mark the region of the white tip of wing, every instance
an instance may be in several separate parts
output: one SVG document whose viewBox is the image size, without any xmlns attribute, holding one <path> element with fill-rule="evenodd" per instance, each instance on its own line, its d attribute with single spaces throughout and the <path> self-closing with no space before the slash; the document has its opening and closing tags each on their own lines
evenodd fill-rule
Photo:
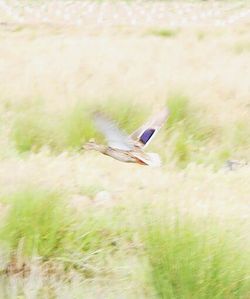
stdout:
<svg viewBox="0 0 250 299">
<path fill-rule="evenodd" d="M 148 157 L 149 155 L 149 159 L 147 163 L 147 164 L 152 167 L 160 167 L 162 164 L 161 160 L 159 155 L 155 153 L 147 153 Z"/>
<path fill-rule="evenodd" d="M 159 155 L 155 153 L 145 153 L 145 155 L 140 155 L 142 154 L 136 155 L 138 154 L 134 153 L 135 157 L 136 157 L 147 165 L 153 167 L 160 167 L 162 165 L 161 160 Z"/>
</svg>

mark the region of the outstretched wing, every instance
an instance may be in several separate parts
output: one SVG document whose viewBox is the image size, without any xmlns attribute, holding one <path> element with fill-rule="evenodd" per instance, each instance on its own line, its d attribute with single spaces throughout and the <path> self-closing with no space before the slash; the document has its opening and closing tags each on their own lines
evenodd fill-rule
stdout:
<svg viewBox="0 0 250 299">
<path fill-rule="evenodd" d="M 129 136 L 124 133 L 117 127 L 115 123 L 102 114 L 98 112 L 94 114 L 94 121 L 97 128 L 100 132 L 102 132 L 106 139 L 110 147 L 122 150 L 131 150 L 133 147 L 133 143 Z"/>
<path fill-rule="evenodd" d="M 145 147 L 149 144 L 166 121 L 169 113 L 168 109 L 164 108 L 161 112 L 154 116 L 147 122 L 134 132 L 130 135 L 130 138 L 138 142 L 138 143 L 141 147 Z"/>
</svg>

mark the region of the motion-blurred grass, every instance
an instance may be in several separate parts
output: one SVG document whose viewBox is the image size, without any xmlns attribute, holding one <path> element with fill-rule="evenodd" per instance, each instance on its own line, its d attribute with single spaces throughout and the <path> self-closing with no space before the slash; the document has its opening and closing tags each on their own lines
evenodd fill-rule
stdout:
<svg viewBox="0 0 250 299">
<path fill-rule="evenodd" d="M 114 120 L 121 129 L 129 134 L 147 120 L 151 115 L 148 104 L 142 107 L 137 104 L 133 104 L 129 101 L 110 98 L 99 104 L 79 102 L 68 110 L 54 115 L 47 113 L 39 106 L 28 107 L 27 110 L 15 113 L 10 136 L 18 152 L 37 152 L 43 148 L 49 148 L 51 152 L 57 153 L 65 151 L 78 151 L 84 143 L 93 138 L 100 142 L 105 142 L 104 137 L 96 129 L 92 117 L 92 113 L 97 110 L 101 111 Z M 166 125 L 163 130 L 162 139 L 156 142 L 155 148 L 168 160 L 175 161 L 177 167 L 185 167 L 191 162 L 201 163 L 207 165 L 220 166 L 236 152 L 243 151 L 249 147 L 249 139 L 244 137 L 249 133 L 248 123 L 245 120 L 237 121 L 222 128 L 214 124 L 210 124 L 202 119 L 203 108 L 192 106 L 191 101 L 188 97 L 181 93 L 175 93 L 167 98 L 166 105 L 170 111 L 170 115 Z M 213 145 L 214 152 L 211 158 L 207 153 L 207 149 Z M 166 155 L 165 147 L 162 149 L 164 142 L 169 149 Z"/>
<path fill-rule="evenodd" d="M 45 147 L 49 148 L 52 152 L 61 152 L 69 150 L 79 150 L 83 144 L 92 138 L 97 138 L 100 142 L 104 142 L 104 138 L 96 129 L 93 122 L 92 115 L 97 110 L 102 112 L 113 119 L 121 128 L 129 134 L 145 121 L 145 118 L 148 116 L 146 112 L 148 110 L 145 106 L 144 109 L 135 104 L 130 105 L 129 101 L 122 101 L 118 99 L 107 99 L 100 104 L 79 102 L 74 106 L 66 111 L 53 115 L 44 111 L 40 106 L 28 107 L 26 111 L 17 112 L 14 118 L 10 137 L 13 141 L 18 152 L 38 152 L 41 148 Z"/>
<path fill-rule="evenodd" d="M 240 244 L 237 240 L 237 235 L 232 235 L 228 232 L 222 231 L 216 224 L 211 221 L 195 223 L 192 219 L 184 218 L 177 216 L 173 224 L 165 218 L 157 221 L 151 219 L 144 233 L 147 254 L 149 259 L 151 279 L 159 298 L 247 298 L 249 295 L 249 288 L 248 269 L 249 257 L 247 253 L 242 249 Z"/>
<path fill-rule="evenodd" d="M 47 191 L 31 186 L 1 198 L 1 204 L 9 204 L 9 210 L 1 224 L 0 233 L 0 240 L 11 254 L 4 264 L 10 267 L 10 274 L 22 272 L 23 267 L 30 272 L 36 259 L 46 265 L 39 270 L 38 274 L 43 276 L 43 271 L 52 271 L 52 282 L 54 275 L 58 275 L 67 281 L 67 275 L 73 271 L 75 279 L 80 276 L 87 280 L 113 280 L 117 274 L 121 279 L 131 279 L 122 270 L 122 259 L 126 260 L 132 255 L 140 261 L 140 273 L 135 269 L 130 273 L 140 275 L 135 279 L 146 288 L 147 283 L 151 284 L 157 298 L 248 298 L 250 285 L 248 276 L 250 263 L 248 252 L 238 232 L 238 225 L 232 230 L 218 223 L 214 218 L 202 219 L 186 214 L 182 210 L 167 203 L 160 207 L 164 203 L 159 201 L 159 206 L 149 203 L 141 202 L 133 207 L 122 203 L 107 210 L 89 206 L 78 211 L 65 200 L 66 196 L 56 192 Z M 40 288 L 40 292 L 46 292 L 45 278 L 41 278 L 43 282 Z M 57 287 L 52 283 L 49 287 L 53 293 Z M 136 218 L 132 217 L 133 210 Z"/>
<path fill-rule="evenodd" d="M 94 211 L 86 205 L 86 211 L 81 211 L 84 216 L 78 214 L 73 205 L 69 201 L 65 201 L 65 196 L 59 192 L 43 190 L 33 186 L 25 188 L 7 196 L 1 197 L 1 203 L 10 206 L 9 210 L 1 226 L 0 233 L 0 238 L 4 244 L 8 247 L 14 257 L 17 252 L 20 258 L 26 258 L 28 262 L 35 256 L 42 258 L 43 261 L 57 261 L 65 267 L 76 269 L 83 273 L 86 271 L 87 275 L 94 275 L 95 273 L 91 274 L 91 263 L 97 267 L 97 272 L 105 270 L 101 264 L 112 252 L 114 253 L 118 250 L 118 246 L 122 244 L 121 240 L 129 242 L 131 233 L 129 228 L 119 222 L 119 218 L 123 216 L 123 211 L 118 209 L 110 210 L 109 214 L 103 213 L 103 211 Z M 96 266 L 100 263 L 100 269 Z M 19 267 L 17 263 L 14 267 Z M 92 260 L 98 263 L 96 265 Z"/>
</svg>

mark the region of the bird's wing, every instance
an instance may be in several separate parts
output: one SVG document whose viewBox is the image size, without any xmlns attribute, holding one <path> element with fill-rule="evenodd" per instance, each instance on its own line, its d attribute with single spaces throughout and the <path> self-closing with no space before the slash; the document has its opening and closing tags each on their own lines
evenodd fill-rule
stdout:
<svg viewBox="0 0 250 299">
<path fill-rule="evenodd" d="M 127 135 L 118 128 L 115 123 L 102 114 L 98 112 L 94 114 L 94 121 L 97 128 L 105 137 L 110 147 L 122 150 L 131 150 L 133 147 L 133 143 L 129 136 Z"/>
<path fill-rule="evenodd" d="M 138 143 L 140 147 L 144 148 L 145 147 L 151 142 L 153 138 L 166 121 L 169 114 L 168 109 L 164 108 L 162 111 L 155 115 L 147 122 L 135 131 L 130 135 L 130 138 Z"/>
</svg>

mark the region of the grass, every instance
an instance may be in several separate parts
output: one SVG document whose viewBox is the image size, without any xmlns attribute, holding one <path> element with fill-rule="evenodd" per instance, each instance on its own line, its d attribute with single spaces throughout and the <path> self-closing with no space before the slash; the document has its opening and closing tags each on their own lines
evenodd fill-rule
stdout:
<svg viewBox="0 0 250 299">
<path fill-rule="evenodd" d="M 75 105 L 62 113 L 55 116 L 45 112 L 39 107 L 34 106 L 32 110 L 30 107 L 16 115 L 12 128 L 11 137 L 18 152 L 22 153 L 27 152 L 37 152 L 44 147 L 48 148 L 53 152 L 72 151 L 79 150 L 83 144 L 92 138 L 98 139 L 103 142 L 103 137 L 95 128 L 92 117 L 92 112 L 98 110 L 103 112 L 121 126 L 121 128 L 129 134 L 146 120 L 148 108 L 144 107 L 137 116 L 139 106 L 135 104 L 133 105 L 126 101 L 111 98 L 104 101 L 98 105 L 84 104 L 80 101 Z"/>
<path fill-rule="evenodd" d="M 238 157 L 241 157 L 247 154 L 250 145 L 249 140 L 245 138 L 249 127 L 248 120 L 238 120 L 225 126 L 222 129 L 220 126 L 213 123 L 209 123 L 202 115 L 205 111 L 204 107 L 192 106 L 191 101 L 187 96 L 181 93 L 175 93 L 170 96 L 167 101 L 167 106 L 171 112 L 167 123 L 166 132 L 166 138 L 169 142 L 173 152 L 169 156 L 176 161 L 177 165 L 184 168 L 192 161 L 203 164 L 207 164 L 217 167 L 215 168 L 221 167 L 226 160 L 238 153 Z M 206 148 L 210 148 L 212 146 L 214 150 L 212 157 L 207 153 Z"/>
<path fill-rule="evenodd" d="M 106 215 L 100 211 L 98 215 L 86 207 L 86 211 L 80 211 L 85 214 L 84 219 L 74 212 L 72 207 L 65 202 L 65 198 L 58 192 L 54 192 L 32 187 L 28 187 L 12 194 L 1 198 L 1 202 L 10 206 L 8 213 L 2 224 L 0 232 L 0 238 L 12 253 L 18 252 L 24 257 L 32 258 L 34 256 L 40 257 L 45 261 L 53 260 L 64 261 L 65 266 L 75 267 L 84 271 L 84 260 L 90 260 L 92 255 L 104 257 L 106 251 L 116 251 L 116 244 L 121 237 L 125 239 L 130 236 L 123 227 L 119 225 L 118 220 L 121 214 L 118 210 L 108 215 Z"/>
<path fill-rule="evenodd" d="M 175 224 L 171 224 L 166 221 L 149 223 L 148 228 L 144 236 L 146 249 L 151 271 L 151 279 L 159 298 L 225 298 L 248 298 L 249 294 L 249 287 L 248 266 L 249 260 L 247 256 L 243 255 L 239 243 L 235 244 L 236 236 L 232 237 L 229 233 L 221 232 L 219 228 L 210 223 L 203 224 L 194 222 L 184 218 L 184 221 L 178 217 Z"/>
<path fill-rule="evenodd" d="M 129 134 L 146 121 L 151 115 L 148 104 L 141 108 L 137 103 L 130 102 L 122 99 L 108 98 L 94 105 L 89 102 L 85 103 L 80 101 L 68 109 L 54 116 L 49 112 L 45 112 L 41 104 L 37 105 L 23 105 L 22 108 L 16 106 L 14 110 L 18 108 L 20 112 L 14 114 L 14 119 L 11 132 L 11 137 L 17 151 L 21 153 L 30 152 L 38 152 L 43 148 L 47 148 L 52 152 L 57 153 L 65 151 L 78 151 L 85 142 L 92 138 L 96 139 L 100 142 L 105 142 L 103 137 L 95 128 L 92 118 L 92 112 L 96 110 L 101 111 L 116 122 L 122 129 Z M 222 129 L 210 124 L 201 118 L 202 107 L 196 107 L 192 105 L 189 97 L 181 92 L 170 94 L 165 105 L 169 108 L 170 114 L 165 131 L 165 137 L 168 141 L 172 152 L 168 154 L 168 159 L 175 160 L 177 166 L 182 168 L 187 166 L 192 161 L 208 164 L 219 165 L 223 164 L 225 156 L 220 152 L 228 152 L 228 158 L 232 155 L 234 151 L 243 151 L 248 148 L 249 143 L 245 136 L 248 131 L 248 124 L 244 121 L 240 121 Z M 206 153 L 202 150 L 213 142 L 218 143 L 218 136 L 220 136 L 220 146 L 215 157 L 209 160 Z M 164 157 L 165 153 L 159 147 L 157 150 L 161 151 Z"/>
<path fill-rule="evenodd" d="M 36 152 L 40 150 L 44 147 L 49 147 L 52 151 L 57 152 L 65 150 L 79 149 L 82 144 L 96 134 L 91 121 L 90 115 L 86 112 L 86 108 L 82 105 L 77 105 L 61 115 L 59 114 L 55 116 L 44 111 L 39 107 L 31 109 L 29 108 L 24 112 L 18 114 L 13 124 L 11 136 L 18 152 L 22 153 L 31 151 Z"/>
<path fill-rule="evenodd" d="M 133 248 L 133 241 L 131 228 L 126 219 L 126 214 L 123 209 L 116 207 L 107 213 L 106 209 L 91 207 L 81 208 L 76 211 L 69 201 L 65 202 L 65 196 L 61 192 L 49 191 L 31 186 L 1 197 L 1 204 L 7 205 L 9 210 L 1 224 L 0 231 L 1 253 L 7 248 L 8 256 L 1 266 L 1 277 L 7 289 L 0 285 L 1 293 L 6 293 L 5 298 L 13 298 L 9 295 L 16 292 L 16 296 L 23 296 L 25 291 L 37 293 L 50 298 L 59 293 L 60 298 L 63 294 L 63 290 L 57 290 L 58 284 L 62 284 L 62 289 L 71 284 L 79 287 L 73 292 L 87 292 L 87 287 L 82 283 L 78 285 L 79 281 L 91 281 L 96 279 L 105 282 L 111 280 L 129 279 L 130 274 L 119 270 L 121 257 L 127 259 L 128 252 L 124 255 L 125 250 L 133 252 L 129 247 Z M 31 289 L 20 280 L 21 275 L 27 275 L 27 280 L 32 284 Z M 8 278 L 16 274 L 15 287 Z"/>
<path fill-rule="evenodd" d="M 175 37 L 178 33 L 178 30 L 169 29 L 165 28 L 160 28 L 156 29 L 152 29 L 151 31 L 149 31 L 150 34 L 164 38 L 171 38 Z"/>
<path fill-rule="evenodd" d="M 17 116 L 14 122 L 12 130 L 12 137 L 16 148 L 19 152 L 23 152 L 32 151 L 36 152 L 40 150 L 48 140 L 49 129 L 46 125 L 46 120 L 40 112 L 35 111 L 31 111 L 21 115 Z"/>
<path fill-rule="evenodd" d="M 122 99 L 111 97 L 106 100 L 104 99 L 101 104 L 97 106 L 97 109 L 104 112 L 107 116 L 114 120 L 121 128 L 123 130 L 128 134 L 132 133 L 135 130 L 144 123 L 147 118 L 150 110 L 149 106 L 145 105 L 142 107 L 137 103 L 130 100 L 126 98 Z"/>
<path fill-rule="evenodd" d="M 63 203 L 59 194 L 45 191 L 27 189 L 1 199 L 7 204 L 11 205 L 11 207 L 1 231 L 1 239 L 8 243 L 12 251 L 16 251 L 21 241 L 23 254 L 31 257 L 33 254 L 47 258 L 58 254 L 62 245 L 65 232 L 70 228 L 70 215 L 63 207 Z"/>
<path fill-rule="evenodd" d="M 96 131 L 93 123 L 91 119 L 91 115 L 88 113 L 86 108 L 84 105 L 78 104 L 72 109 L 62 117 L 62 125 L 58 127 L 58 133 L 56 129 L 54 134 L 61 136 L 64 141 L 61 148 L 58 148 L 62 151 L 64 148 L 69 149 L 78 149 L 86 142 L 90 139 L 96 136 Z"/>
<path fill-rule="evenodd" d="M 71 271 L 75 277 L 71 279 L 101 280 L 105 281 L 117 276 L 122 280 L 135 279 L 133 275 L 138 275 L 137 282 L 148 292 L 147 283 L 152 286 L 150 293 L 155 291 L 157 298 L 248 298 L 249 292 L 249 282 L 248 271 L 250 262 L 248 253 L 236 227 L 232 230 L 217 224 L 218 220 L 212 218 L 202 219 L 183 214 L 182 208 L 173 209 L 170 203 L 164 204 L 164 208 L 160 208 L 162 200 L 157 207 L 150 203 L 137 203 L 134 207 L 122 204 L 109 208 L 109 210 L 92 207 L 76 211 L 65 201 L 66 197 L 55 191 L 47 191 L 41 188 L 27 187 L 10 195 L 2 196 L 1 203 L 9 206 L 9 210 L 3 219 L 0 230 L 1 250 L 7 248 L 11 254 L 5 263 L 7 268 L 2 270 L 3 274 L 9 268 L 10 274 L 28 271 L 30 280 L 33 275 L 39 275 L 41 281 L 37 291 L 45 295 L 49 288 L 49 299 L 56 290 L 56 285 L 52 283 L 55 275 L 59 275 L 56 281 L 65 280 Z M 135 269 L 129 271 L 125 268 L 121 270 L 122 264 L 121 259 L 127 259 L 132 253 L 140 262 L 140 273 Z M 44 280 L 43 274 L 50 270 L 52 282 L 48 277 L 49 286 Z M 132 211 L 138 216 L 136 220 L 132 220 Z"/>
<path fill-rule="evenodd" d="M 170 115 L 167 124 L 167 131 L 166 129 L 167 138 L 172 139 L 172 143 L 173 155 L 176 161 L 179 166 L 184 167 L 191 161 L 202 159 L 205 153 L 201 152 L 204 147 L 210 142 L 216 129 L 214 126 L 205 123 L 203 119 L 203 122 L 198 115 L 199 111 L 198 107 L 193 107 L 190 103 L 190 99 L 186 96 L 180 93 L 177 93 L 170 96 L 167 101 L 167 107 L 169 107 Z"/>
<path fill-rule="evenodd" d="M 239 41 L 241 42 L 237 42 L 234 46 L 234 50 L 237 54 L 248 53 L 250 52 L 250 45 L 249 41 Z"/>
<path fill-rule="evenodd" d="M 5 294 L 5 298 L 14 298 L 11 296 L 29 296 L 33 295 L 51 298 L 64 296 L 65 288 L 69 288 L 68 295 L 86 293 L 88 288 L 82 281 L 90 282 L 96 279 L 105 282 L 111 279 L 115 280 L 128 279 L 129 274 L 120 274 L 118 270 L 122 253 L 131 242 L 131 228 L 119 220 L 124 217 L 123 211 L 119 209 L 112 210 L 107 214 L 105 209 L 97 211 L 91 207 L 81 208 L 77 211 L 71 205 L 70 201 L 66 202 L 65 197 L 61 192 L 49 191 L 40 188 L 28 187 L 1 198 L 2 203 L 9 206 L 9 210 L 0 228 L 1 252 L 8 251 L 4 261 L 1 265 L 1 280 L 5 285 L 1 287 L 1 294 Z M 26 280 L 22 281 L 22 276 L 26 276 Z M 12 277 L 16 277 L 13 285 Z"/>
</svg>

